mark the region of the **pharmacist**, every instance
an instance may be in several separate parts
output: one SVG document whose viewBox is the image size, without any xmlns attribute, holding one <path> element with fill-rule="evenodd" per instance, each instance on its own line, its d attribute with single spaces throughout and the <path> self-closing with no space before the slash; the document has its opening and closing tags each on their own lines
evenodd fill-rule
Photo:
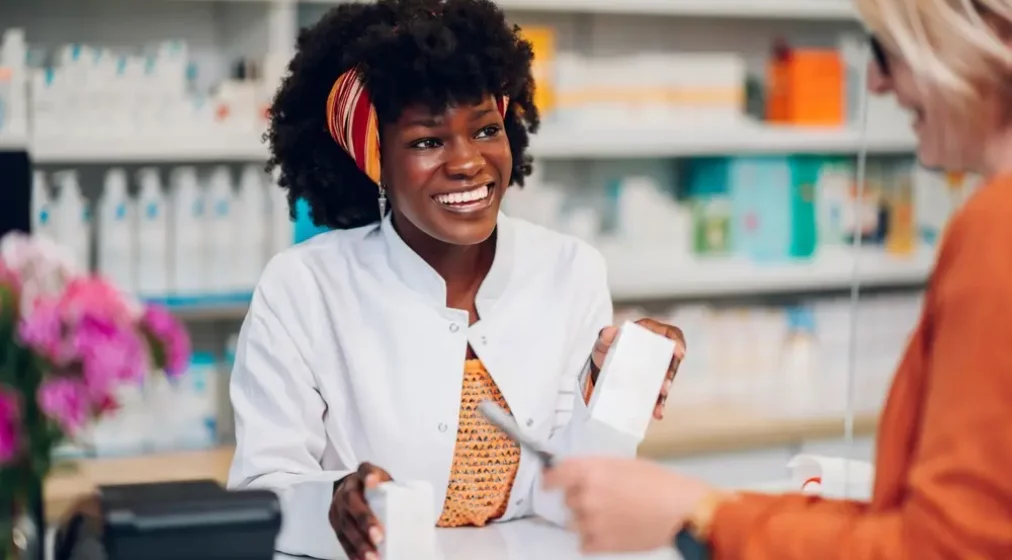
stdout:
<svg viewBox="0 0 1012 560">
<path fill-rule="evenodd" d="M 306 198 L 315 221 L 333 229 L 276 256 L 264 271 L 239 337 L 230 393 L 236 416 L 237 447 L 229 478 L 230 488 L 268 488 L 280 493 L 286 519 L 277 545 L 282 552 L 334 559 L 342 548 L 354 559 L 373 558 L 384 531 L 365 505 L 362 487 L 387 479 L 430 482 L 435 490 L 433 509 L 442 527 L 475 526 L 534 514 L 563 522 L 562 497 L 541 492 L 541 464 L 478 416 L 476 404 L 491 398 L 510 411 L 523 430 L 563 452 L 582 449 L 585 399 L 615 333 L 603 257 L 586 243 L 498 213 L 505 192 L 531 172 L 527 133 L 540 122 L 532 101 L 531 50 L 492 2 L 460 0 L 448 4 L 393 0 L 379 4 L 340 4 L 305 32 L 271 111 L 271 160 L 291 201 Z M 676 328 L 645 319 L 642 324 L 674 340 L 678 357 L 684 352 L 684 341 Z M 655 402 L 646 404 L 660 417 L 670 379 Z"/>
<path fill-rule="evenodd" d="M 563 463 L 545 476 L 549 487 L 565 490 L 585 550 L 597 552 L 649 549 L 676 541 L 687 558 L 698 558 L 708 550 L 716 560 L 874 560 L 1012 559 L 1012 246 L 1012 2 L 1005 0 L 976 1 L 858 0 L 859 9 L 875 35 L 872 44 L 875 60 L 869 69 L 870 90 L 877 94 L 890 94 L 913 115 L 919 158 L 926 167 L 975 172 L 986 182 L 954 217 L 943 240 L 925 298 L 923 314 L 900 365 L 881 420 L 873 496 L 870 503 L 787 496 L 720 492 L 700 482 L 643 461 L 607 459 L 577 459 Z"/>
</svg>

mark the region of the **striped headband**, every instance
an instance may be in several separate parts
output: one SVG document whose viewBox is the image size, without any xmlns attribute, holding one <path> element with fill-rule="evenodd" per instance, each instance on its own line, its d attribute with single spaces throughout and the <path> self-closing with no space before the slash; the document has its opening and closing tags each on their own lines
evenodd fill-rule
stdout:
<svg viewBox="0 0 1012 560">
<path fill-rule="evenodd" d="M 335 82 L 328 97 L 326 110 L 329 134 L 352 158 L 360 169 L 376 184 L 380 185 L 380 149 L 379 126 L 375 108 L 358 69 L 352 68 L 341 75 Z M 496 99 L 497 110 L 504 119 L 509 103 L 508 95 Z"/>
</svg>

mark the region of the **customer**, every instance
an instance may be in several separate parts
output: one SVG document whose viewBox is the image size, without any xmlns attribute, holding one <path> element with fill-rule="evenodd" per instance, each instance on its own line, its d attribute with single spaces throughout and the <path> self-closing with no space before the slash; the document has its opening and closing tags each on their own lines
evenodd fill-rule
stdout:
<svg viewBox="0 0 1012 560">
<path fill-rule="evenodd" d="M 372 558 L 383 530 L 364 502 L 363 489 L 385 479 L 430 481 L 435 491 L 433 507 L 441 527 L 476 525 L 534 514 L 561 521 L 561 497 L 542 495 L 539 462 L 485 422 L 475 408 L 482 399 L 493 399 L 512 412 L 522 429 L 565 452 L 578 450 L 586 411 L 582 395 L 615 334 L 604 260 L 598 252 L 580 241 L 498 213 L 508 186 L 521 185 L 531 169 L 527 135 L 539 125 L 538 111 L 532 103 L 531 48 L 488 0 L 387 0 L 338 6 L 300 35 L 297 54 L 271 109 L 271 161 L 292 203 L 304 197 L 316 222 L 333 229 L 276 256 L 264 271 L 240 335 L 230 392 L 236 415 L 237 446 L 230 476 L 231 488 L 269 488 L 281 493 L 285 521 L 278 547 L 284 552 L 331 558 L 343 548 L 353 558 Z M 644 325 L 675 340 L 682 338 L 675 328 L 647 320 Z M 664 389 L 654 413 L 661 414 Z"/>
<path fill-rule="evenodd" d="M 926 166 L 978 172 L 988 181 L 950 222 L 926 294 L 924 311 L 897 372 L 880 424 L 875 484 L 871 503 L 718 491 L 701 482 L 642 461 L 582 459 L 562 464 L 546 477 L 548 486 L 564 489 L 586 551 L 628 551 L 668 545 L 676 534 L 687 558 L 700 543 L 718 560 L 947 559 L 1012 559 L 1012 223 L 1012 0 L 857 0 L 861 13 L 877 38 L 872 40 L 878 61 L 869 69 L 870 89 L 876 94 L 892 94 L 913 116 L 920 160 Z"/>
</svg>

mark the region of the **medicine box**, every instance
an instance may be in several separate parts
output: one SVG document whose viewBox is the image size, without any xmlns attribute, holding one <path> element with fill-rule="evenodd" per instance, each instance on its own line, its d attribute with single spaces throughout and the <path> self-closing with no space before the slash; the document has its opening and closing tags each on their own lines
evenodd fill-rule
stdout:
<svg viewBox="0 0 1012 560">
<path fill-rule="evenodd" d="M 438 556 L 435 529 L 436 520 L 433 508 L 433 491 L 430 483 L 422 481 L 388 482 L 366 492 L 367 502 L 374 514 L 382 525 L 384 537 L 378 548 L 379 555 L 384 560 L 437 560 Z"/>
<path fill-rule="evenodd" d="M 633 322 L 626 322 L 620 327 L 615 340 L 607 354 L 594 388 L 589 406 L 589 414 L 593 420 L 637 441 L 641 441 L 645 435 L 675 350 L 675 342 Z"/>
<path fill-rule="evenodd" d="M 779 262 L 800 258 L 809 258 L 814 254 L 816 246 L 815 184 L 823 161 L 817 157 L 802 157 L 759 156 L 755 157 L 736 157 L 731 160 L 730 178 L 733 219 L 732 235 L 736 252 L 760 263 Z"/>
</svg>

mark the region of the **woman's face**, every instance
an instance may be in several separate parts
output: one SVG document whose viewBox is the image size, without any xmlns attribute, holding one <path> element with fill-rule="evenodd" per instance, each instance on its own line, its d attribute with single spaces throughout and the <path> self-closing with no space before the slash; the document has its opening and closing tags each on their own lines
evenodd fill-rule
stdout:
<svg viewBox="0 0 1012 560">
<path fill-rule="evenodd" d="M 885 63 L 885 68 L 876 60 L 870 61 L 868 69 L 868 87 L 871 92 L 879 95 L 892 94 L 900 105 L 911 113 L 912 126 L 918 140 L 918 157 L 922 165 L 928 168 L 949 168 L 957 162 L 946 161 L 946 137 L 944 130 L 948 116 L 941 114 L 937 103 L 929 104 L 924 92 L 918 83 L 916 77 L 911 68 L 902 58 L 882 49 L 881 52 Z"/>
<path fill-rule="evenodd" d="M 982 169 L 984 153 L 989 140 L 997 132 L 994 128 L 1002 111 L 995 96 L 984 96 L 984 101 L 974 108 L 972 115 L 963 114 L 931 93 L 930 89 L 925 88 L 912 68 L 902 57 L 879 47 L 882 61 L 873 59 L 868 66 L 868 89 L 876 95 L 892 94 L 900 105 L 911 113 L 913 129 L 918 141 L 917 155 L 920 162 L 925 168 L 978 172 Z"/>
<path fill-rule="evenodd" d="M 383 124 L 381 150 L 383 184 L 390 199 L 394 217 L 402 235 L 411 236 L 421 233 L 450 245 L 475 245 L 492 236 L 503 195 L 511 179 L 512 157 L 502 118 L 490 96 L 485 102 L 476 105 L 466 104 L 451 106 L 441 113 L 435 114 L 422 105 L 405 108 L 397 121 Z"/>
</svg>

